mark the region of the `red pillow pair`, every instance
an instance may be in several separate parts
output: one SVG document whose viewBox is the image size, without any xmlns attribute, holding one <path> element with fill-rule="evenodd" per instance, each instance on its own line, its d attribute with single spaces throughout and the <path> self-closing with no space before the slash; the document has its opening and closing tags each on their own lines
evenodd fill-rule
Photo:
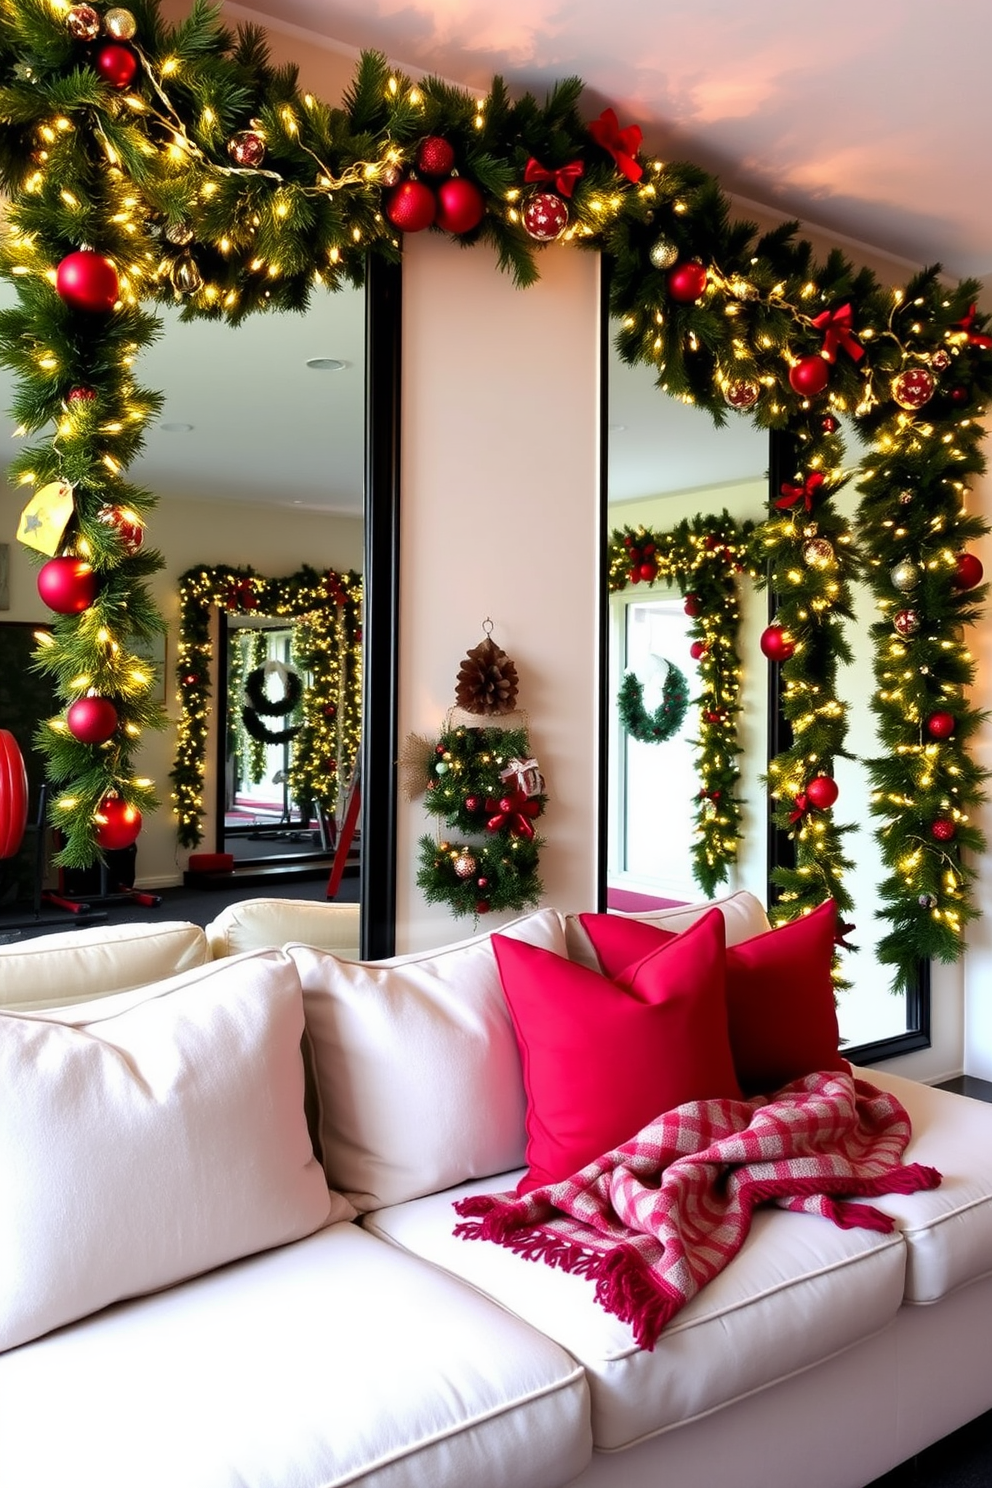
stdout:
<svg viewBox="0 0 992 1488">
<path fill-rule="evenodd" d="M 664 1111 L 696 1098 L 740 1097 L 728 1036 L 725 989 L 725 933 L 723 917 L 715 908 L 678 937 L 653 934 L 651 947 L 636 960 L 628 955 L 622 974 L 612 980 L 552 952 L 495 933 L 491 939 L 521 1053 L 527 1098 L 528 1173 L 517 1189 L 521 1193 L 568 1176 L 626 1140 Z"/>
<path fill-rule="evenodd" d="M 679 935 L 633 919 L 593 914 L 579 916 L 606 974 L 601 975 L 543 949 L 494 933 L 492 942 L 521 1053 L 527 1098 L 528 1172 L 517 1187 L 520 1193 L 563 1179 L 630 1138 L 657 1115 L 687 1101 L 771 1091 L 813 1070 L 847 1067 L 838 1052 L 838 1032 L 831 975 L 836 913 L 831 900 L 809 915 L 726 950 L 723 915 L 715 908 Z"/>
</svg>

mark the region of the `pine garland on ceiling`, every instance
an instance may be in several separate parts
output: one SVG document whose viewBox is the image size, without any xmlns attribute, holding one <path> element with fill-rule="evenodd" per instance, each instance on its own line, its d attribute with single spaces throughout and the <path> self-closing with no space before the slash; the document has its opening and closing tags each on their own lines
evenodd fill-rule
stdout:
<svg viewBox="0 0 992 1488">
<path fill-rule="evenodd" d="M 965 513 L 968 480 L 984 468 L 978 422 L 992 388 L 992 344 L 974 280 L 948 288 L 934 266 L 893 292 L 835 250 L 820 264 L 792 222 L 760 236 L 752 224 L 733 222 L 716 179 L 693 165 L 640 159 L 641 131 L 609 110 L 583 122 L 579 79 L 561 81 L 546 100 L 512 99 L 499 77 L 482 100 L 433 78 L 412 84 L 375 53 L 363 54 L 340 109 L 299 90 L 295 68 L 273 66 L 257 29 L 227 30 L 200 0 L 177 26 L 164 22 L 152 0 L 125 9 L 52 0 L 0 0 L 0 184 L 10 200 L 0 270 L 17 287 L 18 307 L 0 314 L 0 357 L 18 376 L 14 415 L 28 443 L 12 464 L 12 479 L 36 492 L 68 485 L 72 510 L 40 502 L 55 556 L 83 564 L 47 586 L 67 610 L 43 659 L 66 709 L 93 694 L 114 708 L 119 726 L 99 744 L 48 729 L 53 820 L 64 830 L 64 863 L 87 867 L 101 852 L 100 806 L 109 799 L 137 814 L 155 807 L 153 785 L 134 774 L 142 729 L 164 724 L 128 642 L 162 629 L 145 584 L 162 560 L 136 544 L 155 499 L 125 477 L 162 400 L 137 382 L 133 362 L 158 331 L 145 305 L 179 298 L 185 315 L 239 320 L 259 310 L 304 308 L 313 290 L 361 283 L 368 252 L 398 261 L 404 233 L 433 227 L 468 245 L 484 241 L 521 286 L 536 279 L 538 256 L 555 240 L 610 254 L 620 354 L 653 367 L 662 390 L 705 407 L 719 424 L 733 411 L 797 438 L 796 485 L 825 477 L 815 512 L 773 513 L 764 544 L 780 609 L 802 629 L 785 678 L 800 723 L 812 710 L 817 770 L 828 777 L 844 744 L 844 715 L 832 685 L 854 547 L 863 549 L 879 601 L 903 630 L 904 655 L 894 655 L 888 621 L 876 625 L 878 708 L 887 756 L 873 767 L 882 842 L 892 871 L 881 891 L 893 931 L 882 946 L 899 979 L 913 974 L 918 955 L 955 959 L 974 904 L 961 849 L 981 846 L 971 819 L 985 776 L 966 751 L 978 720 L 964 699 L 971 663 L 960 634 L 985 596 L 966 547 L 987 525 Z M 830 422 L 844 413 L 871 447 L 858 476 L 864 496 L 855 543 L 837 522 L 829 499 L 841 476 Z M 803 880 L 785 888 L 797 913 L 837 886 L 842 844 L 826 807 Z M 896 606 L 888 575 L 902 561 L 925 571 L 919 602 Z M 776 762 L 784 810 L 809 790 L 792 758 Z M 813 573 L 804 548 L 816 539 L 832 547 L 836 572 Z M 953 732 L 935 736 L 928 721 L 935 711 L 953 715 Z"/>
</svg>

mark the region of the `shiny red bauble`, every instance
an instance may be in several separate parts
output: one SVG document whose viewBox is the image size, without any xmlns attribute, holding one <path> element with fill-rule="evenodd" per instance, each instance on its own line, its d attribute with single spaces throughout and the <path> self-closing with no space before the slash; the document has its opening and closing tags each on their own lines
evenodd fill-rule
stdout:
<svg viewBox="0 0 992 1488">
<path fill-rule="evenodd" d="M 684 613 L 691 618 L 697 617 L 702 611 L 702 603 L 698 595 L 691 593 L 685 596 L 683 607 Z"/>
<path fill-rule="evenodd" d="M 645 581 L 653 581 L 657 575 L 657 568 L 655 563 L 650 561 L 646 561 L 640 564 L 638 572 L 639 578 Z"/>
<path fill-rule="evenodd" d="M 97 520 L 102 524 L 112 528 L 116 531 L 123 547 L 132 555 L 141 547 L 143 540 L 143 525 L 137 514 L 130 508 L 107 503 L 97 511 Z"/>
<path fill-rule="evenodd" d="M 109 313 L 121 295 L 116 267 L 110 259 L 90 249 L 80 249 L 66 256 L 59 264 L 56 271 L 56 290 L 60 298 L 71 308 L 91 313 Z"/>
<path fill-rule="evenodd" d="M 39 571 L 37 581 L 39 595 L 49 607 L 57 613 L 68 615 L 80 614 L 92 604 L 98 591 L 98 578 L 91 565 L 83 560 L 73 557 L 56 557 L 47 562 Z"/>
<path fill-rule="evenodd" d="M 669 297 L 680 303 L 693 303 L 703 296 L 708 280 L 708 273 L 706 267 L 697 261 L 688 261 L 677 264 L 669 271 L 666 281 Z"/>
<path fill-rule="evenodd" d="M 93 62 L 96 71 L 102 80 L 115 89 L 123 89 L 128 87 L 134 79 L 138 71 L 139 63 L 137 55 L 127 46 L 115 41 L 111 41 L 102 46 L 97 53 Z"/>
<path fill-rule="evenodd" d="M 942 710 L 934 713 L 927 718 L 926 723 L 927 732 L 935 739 L 945 739 L 953 735 L 956 725 L 956 720 L 953 714 L 947 711 Z"/>
<path fill-rule="evenodd" d="M 957 556 L 953 580 L 954 587 L 963 590 L 967 590 L 977 587 L 983 580 L 984 570 L 981 561 L 971 553 L 963 552 Z"/>
<path fill-rule="evenodd" d="M 391 223 L 402 231 L 410 233 L 425 230 L 434 222 L 438 203 L 431 188 L 419 181 L 407 180 L 400 183 L 390 194 L 385 205 L 386 214 Z"/>
<path fill-rule="evenodd" d="M 930 828 L 931 834 L 935 841 L 942 842 L 947 842 L 953 839 L 956 833 L 956 825 L 952 818 L 940 817 L 933 821 Z"/>
<path fill-rule="evenodd" d="M 114 851 L 129 847 L 138 838 L 142 825 L 141 813 L 118 797 L 108 796 L 101 801 L 95 814 L 96 831 L 95 836 L 98 844 L 104 851 Z"/>
<path fill-rule="evenodd" d="M 110 700 L 97 696 L 83 696 L 70 705 L 66 714 L 66 721 L 69 732 L 80 742 L 96 746 L 109 740 L 117 729 L 119 720 L 116 708 Z"/>
<path fill-rule="evenodd" d="M 485 214 L 485 203 L 481 190 L 471 181 L 459 176 L 445 180 L 437 188 L 436 225 L 452 235 L 460 235 L 470 232 L 480 224 Z"/>
<path fill-rule="evenodd" d="M 690 647 L 690 656 L 695 660 L 699 660 L 708 653 L 708 648 L 707 644 L 701 641 L 694 641 Z"/>
<path fill-rule="evenodd" d="M 567 227 L 569 220 L 567 204 L 553 192 L 538 191 L 531 194 L 524 205 L 521 218 L 525 231 L 536 241 L 544 243 L 553 241 L 560 237 Z"/>
<path fill-rule="evenodd" d="M 0 728 L 0 861 L 14 857 L 19 850 L 26 826 L 28 810 L 28 785 L 24 760 L 19 745 L 11 732 Z"/>
<path fill-rule="evenodd" d="M 803 357 L 790 368 L 789 381 L 793 391 L 804 397 L 815 397 L 826 388 L 829 378 L 829 368 L 825 359 L 818 354 Z"/>
<path fill-rule="evenodd" d="M 837 800 L 839 793 L 838 786 L 832 777 L 825 775 L 818 775 L 809 780 L 806 786 L 805 793 L 809 804 L 820 810 L 825 810 L 831 807 Z"/>
<path fill-rule="evenodd" d="M 455 164 L 455 151 L 451 144 L 443 138 L 436 136 L 429 136 L 423 140 L 418 149 L 415 160 L 416 168 L 422 174 L 434 177 L 440 177 L 449 175 Z"/>
<path fill-rule="evenodd" d="M 772 624 L 763 631 L 759 641 L 761 651 L 769 660 L 780 662 L 787 661 L 793 656 L 795 649 L 795 643 L 790 635 L 779 624 Z"/>
</svg>

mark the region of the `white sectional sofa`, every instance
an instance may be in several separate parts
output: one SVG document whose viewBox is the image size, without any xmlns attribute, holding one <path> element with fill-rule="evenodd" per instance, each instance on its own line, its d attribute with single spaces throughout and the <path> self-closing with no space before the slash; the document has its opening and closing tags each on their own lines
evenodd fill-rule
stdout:
<svg viewBox="0 0 992 1488">
<path fill-rule="evenodd" d="M 637 1348 L 628 1327 L 600 1308 L 586 1279 L 453 1234 L 459 1196 L 513 1188 L 524 1167 L 526 1098 L 517 1047 L 489 935 L 381 964 L 345 959 L 320 943 L 341 944 L 341 917 L 315 907 L 250 900 L 204 931 L 184 923 L 84 929 L 0 947 L 0 1477 L 5 1488 L 314 1488 L 361 1482 L 380 1488 L 652 1488 L 729 1483 L 744 1488 L 858 1488 L 992 1405 L 992 1107 L 873 1070 L 863 1076 L 900 1097 L 914 1123 L 906 1159 L 938 1167 L 944 1181 L 931 1191 L 871 1200 L 897 1220 L 892 1233 L 840 1228 L 815 1215 L 761 1210 L 739 1255 L 671 1321 L 652 1351 Z M 500 930 L 563 956 L 589 958 L 579 925 L 545 909 Z M 730 945 L 768 927 L 758 901 L 738 894 L 721 903 Z M 702 910 L 668 912 L 661 921 L 678 930 Z"/>
</svg>

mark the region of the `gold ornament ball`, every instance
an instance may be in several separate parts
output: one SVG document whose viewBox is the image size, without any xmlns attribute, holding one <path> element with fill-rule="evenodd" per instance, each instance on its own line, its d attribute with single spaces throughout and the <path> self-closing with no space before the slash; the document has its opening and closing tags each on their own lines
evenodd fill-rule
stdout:
<svg viewBox="0 0 992 1488">
<path fill-rule="evenodd" d="M 106 12 L 104 19 L 104 25 L 106 33 L 117 40 L 126 41 L 131 39 L 135 36 L 137 29 L 137 23 L 135 17 L 129 10 L 119 7 L 114 7 Z"/>
<path fill-rule="evenodd" d="M 454 859 L 453 865 L 456 875 L 461 879 L 468 879 L 475 874 L 478 866 L 476 858 L 466 850 L 462 850 Z"/>
<path fill-rule="evenodd" d="M 101 22 L 99 13 L 90 5 L 82 4 L 71 8 L 66 17 L 67 28 L 74 39 L 86 42 L 94 40 L 100 35 Z"/>
<path fill-rule="evenodd" d="M 649 253 L 650 263 L 659 270 L 665 270 L 672 267 L 677 261 L 679 254 L 677 246 L 664 236 L 660 236 L 651 246 Z"/>
<path fill-rule="evenodd" d="M 830 565 L 834 560 L 834 549 L 829 541 L 821 537 L 816 537 L 807 542 L 803 549 L 803 558 L 808 566 L 824 568 Z"/>
<path fill-rule="evenodd" d="M 890 571 L 890 578 L 894 587 L 902 592 L 907 593 L 916 588 L 920 581 L 921 575 L 918 566 L 908 559 L 899 561 Z"/>
</svg>

